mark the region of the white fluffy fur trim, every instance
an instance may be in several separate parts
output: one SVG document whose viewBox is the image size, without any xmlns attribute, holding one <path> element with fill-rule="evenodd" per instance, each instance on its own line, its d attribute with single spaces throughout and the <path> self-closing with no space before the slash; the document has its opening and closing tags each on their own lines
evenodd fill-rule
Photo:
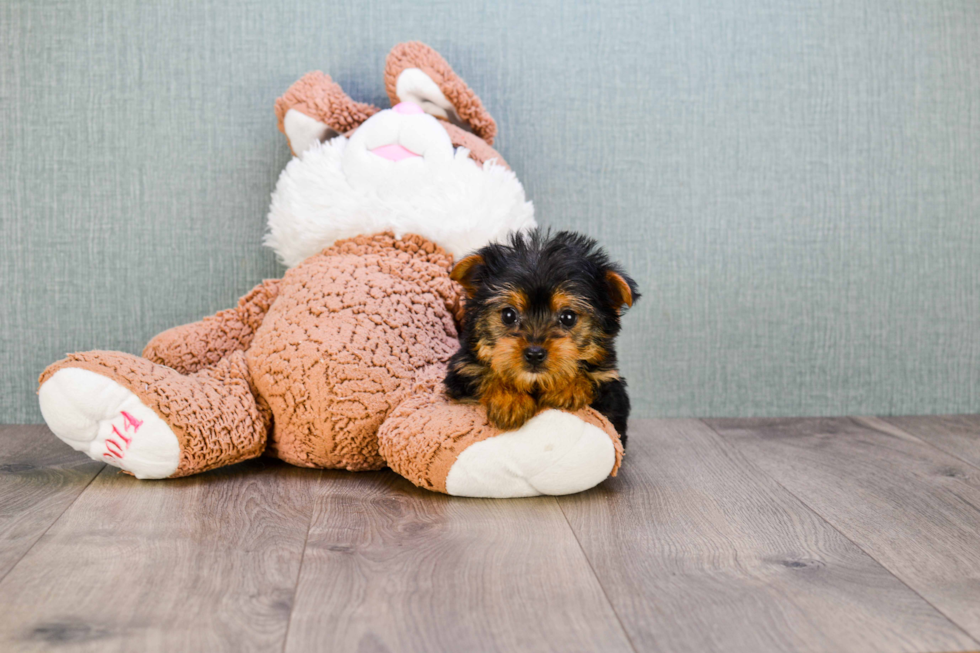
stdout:
<svg viewBox="0 0 980 653">
<path fill-rule="evenodd" d="M 459 148 L 451 161 L 432 166 L 429 181 L 407 197 L 380 196 L 376 191 L 353 188 L 345 177 L 341 163 L 348 140 L 342 136 L 311 147 L 299 157 L 294 157 L 281 174 L 272 198 L 265 244 L 273 249 L 285 265 L 292 267 L 341 239 L 391 230 L 399 237 L 412 232 L 434 241 L 458 258 L 491 242 L 502 239 L 510 231 L 531 229 L 535 226 L 532 203 L 525 199 L 523 187 L 513 172 L 490 160 L 480 167 L 473 162 L 464 148 Z"/>
</svg>

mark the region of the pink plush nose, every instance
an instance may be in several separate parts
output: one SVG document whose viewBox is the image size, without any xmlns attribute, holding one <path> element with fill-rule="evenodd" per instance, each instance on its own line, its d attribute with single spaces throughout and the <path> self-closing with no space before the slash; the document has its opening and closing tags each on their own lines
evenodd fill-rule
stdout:
<svg viewBox="0 0 980 653">
<path fill-rule="evenodd" d="M 394 111 L 406 115 L 420 114 L 423 113 L 423 109 L 418 105 L 412 102 L 401 102 L 393 107 Z"/>
</svg>

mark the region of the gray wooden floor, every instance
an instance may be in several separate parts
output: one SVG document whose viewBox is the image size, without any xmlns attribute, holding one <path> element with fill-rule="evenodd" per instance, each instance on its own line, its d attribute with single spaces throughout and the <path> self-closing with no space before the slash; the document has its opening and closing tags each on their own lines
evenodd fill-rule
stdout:
<svg viewBox="0 0 980 653">
<path fill-rule="evenodd" d="M 449 498 L 417 489 L 390 472 L 356 474 L 298 469 L 273 461 L 257 461 L 178 481 L 139 482 L 69 450 L 41 426 L 0 426 L 0 650 L 255 651 L 791 651 L 963 651 L 980 649 L 980 417 L 634 421 L 627 460 L 619 477 L 578 496 L 502 501 Z"/>
</svg>

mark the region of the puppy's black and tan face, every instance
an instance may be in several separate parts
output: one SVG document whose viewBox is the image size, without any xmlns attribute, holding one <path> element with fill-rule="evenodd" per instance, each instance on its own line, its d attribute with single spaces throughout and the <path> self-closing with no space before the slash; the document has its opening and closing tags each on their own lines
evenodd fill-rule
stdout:
<svg viewBox="0 0 980 653">
<path fill-rule="evenodd" d="M 605 336 L 597 326 L 597 308 L 572 289 L 528 286 L 502 287 L 487 296 L 475 318 L 474 329 L 477 335 L 475 353 L 480 362 L 524 392 L 549 391 L 566 384 L 581 372 L 581 364 L 599 365 L 606 356 Z"/>
<path fill-rule="evenodd" d="M 614 266 L 591 238 L 563 231 L 551 237 L 537 232 L 513 235 L 507 245 L 492 244 L 458 263 L 451 276 L 463 286 L 467 297 L 461 336 L 463 349 L 451 362 L 447 387 L 452 397 L 493 394 L 497 398 L 484 403 L 514 402 L 513 393 L 531 395 L 536 402 L 575 410 L 591 403 L 596 385 L 618 378 L 613 341 L 620 328 L 619 317 L 623 306 L 631 306 L 637 295 L 634 282 Z"/>
</svg>

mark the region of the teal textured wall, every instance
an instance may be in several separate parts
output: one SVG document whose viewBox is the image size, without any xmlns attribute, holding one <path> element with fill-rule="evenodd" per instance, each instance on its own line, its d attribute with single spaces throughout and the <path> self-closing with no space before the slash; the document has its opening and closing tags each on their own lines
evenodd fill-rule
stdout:
<svg viewBox="0 0 980 653">
<path fill-rule="evenodd" d="M 327 70 L 357 99 L 385 103 L 381 72 L 386 51 L 396 42 L 420 38 L 439 50 L 483 98 L 500 125 L 499 147 L 523 180 L 544 224 L 578 229 L 599 237 L 638 279 L 646 296 L 626 320 L 623 363 L 639 416 L 980 412 L 980 3 L 962 1 L 685 0 L 585 3 L 513 0 L 485 3 L 231 0 L 227 2 L 3 1 L 0 13 L 0 421 L 38 421 L 34 383 L 43 366 L 70 351 L 98 348 L 137 352 L 154 333 L 228 306 L 260 280 L 282 272 L 260 244 L 269 194 L 289 155 L 272 113 L 274 99 L 306 70 Z"/>
</svg>

